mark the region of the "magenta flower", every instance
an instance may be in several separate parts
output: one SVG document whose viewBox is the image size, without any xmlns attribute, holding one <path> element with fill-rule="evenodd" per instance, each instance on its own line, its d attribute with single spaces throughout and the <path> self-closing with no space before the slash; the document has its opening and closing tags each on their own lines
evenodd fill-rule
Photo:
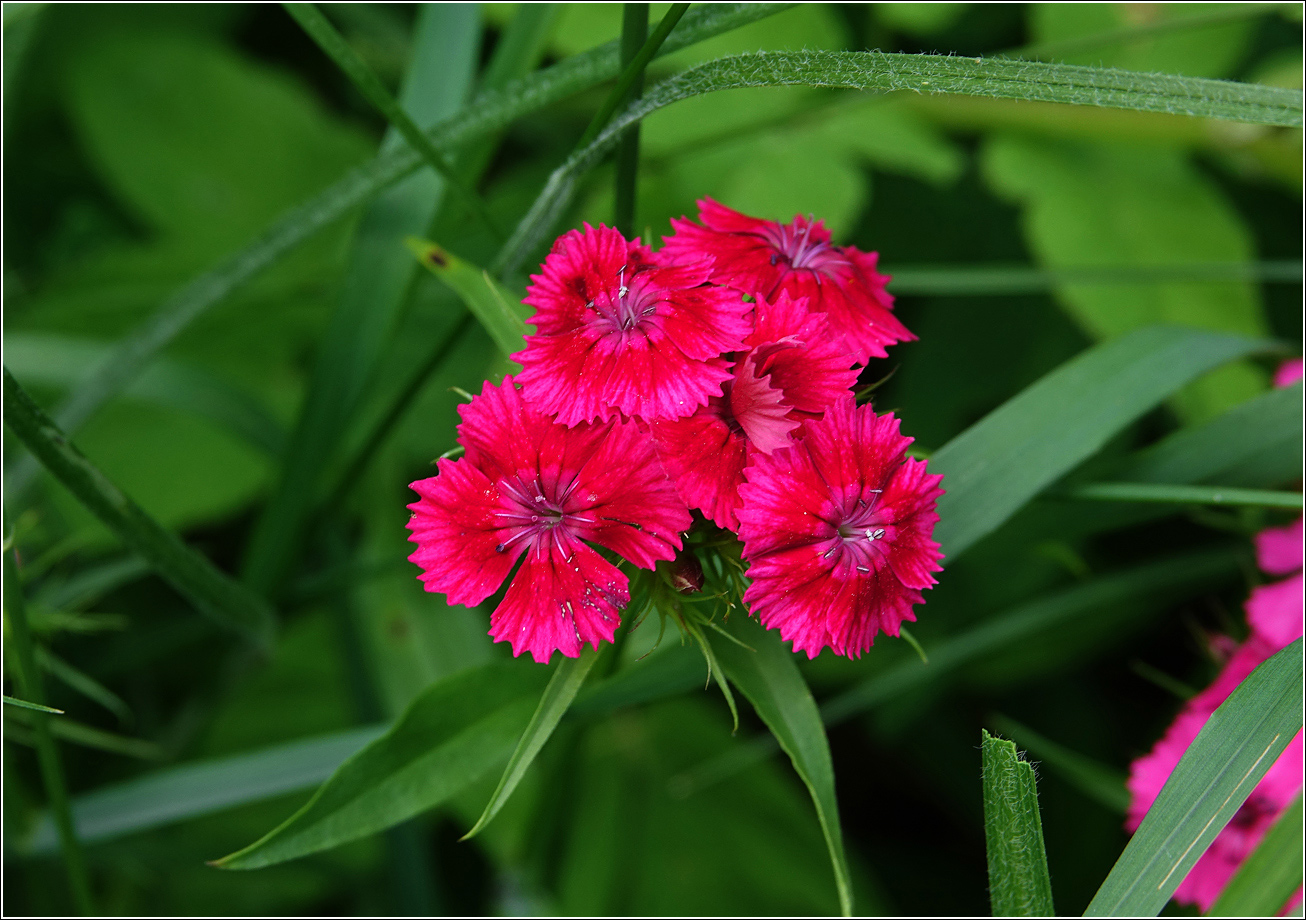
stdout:
<svg viewBox="0 0 1306 920">
<path fill-rule="evenodd" d="M 1303 378 L 1303 358 L 1295 358 L 1284 361 L 1276 371 L 1273 380 L 1274 387 L 1286 387 Z"/>
<path fill-rule="evenodd" d="M 1303 522 L 1300 518 L 1291 525 L 1264 530 L 1256 536 L 1258 564 L 1267 574 L 1280 575 L 1295 573 L 1288 578 L 1254 588 L 1245 606 L 1249 625 L 1254 633 L 1262 637 L 1277 649 L 1284 647 L 1303 634 L 1304 607 L 1303 602 Z"/>
<path fill-rule="evenodd" d="M 419 546 L 408 559 L 421 567 L 425 590 L 445 593 L 452 604 L 476 605 L 497 590 L 519 559 L 522 563 L 491 620 L 490 636 L 511 643 L 516 656 L 528 650 L 539 663 L 547 662 L 555 649 L 576 658 L 584 645 L 611 641 L 629 597 L 628 577 L 586 543 L 604 546 L 644 569 L 674 558 L 692 518 L 661 469 L 648 442 L 633 423 L 614 422 L 566 428 L 525 403 L 510 376 L 500 386 L 486 384 L 481 394 L 461 409 L 459 439 L 467 454 L 457 461 L 439 460 L 437 476 L 410 484 L 421 498 L 411 505 L 410 540 Z"/>
<path fill-rule="evenodd" d="M 675 234 L 667 239 L 658 257 L 688 261 L 710 256 L 713 260 L 711 281 L 736 288 L 746 294 L 771 299 L 781 290 L 796 298 L 807 298 L 809 310 L 828 314 L 831 327 L 853 363 L 865 364 L 870 357 L 886 357 L 886 345 L 916 339 L 892 314 L 893 299 L 885 287 L 890 278 L 876 272 L 878 254 L 862 252 L 853 247 L 835 247 L 822 223 L 798 216 L 788 225 L 749 217 L 708 199 L 699 200 L 701 226 L 687 219 L 671 220 Z"/>
<path fill-rule="evenodd" d="M 758 452 L 768 454 L 791 443 L 791 435 L 805 419 L 821 417 L 827 407 L 852 398 L 851 388 L 857 377 L 840 348 L 831 340 L 825 314 L 809 314 L 804 306 L 782 291 L 774 303 L 757 300 L 754 330 L 743 343 L 747 350 L 736 355 L 731 379 L 724 384 L 723 393 L 685 418 L 655 422 L 650 425 L 660 459 L 689 505 L 700 510 L 722 528 L 737 531 L 738 488 L 744 481 L 744 468 Z"/>
<path fill-rule="evenodd" d="M 584 231 L 570 231 L 558 239 L 523 301 L 535 307 L 536 334 L 526 336 L 528 348 L 513 356 L 524 368 L 517 378 L 531 402 L 566 426 L 593 420 L 606 421 L 620 415 L 648 420 L 684 417 L 720 394 L 722 385 L 730 376 L 728 362 L 720 355 L 738 350 L 749 330 L 749 307 L 737 292 L 707 284 L 711 265 L 700 256 L 685 265 L 656 265 L 651 251 L 637 242 L 628 242 L 615 228 L 585 226 Z"/>
<path fill-rule="evenodd" d="M 743 596 L 746 604 L 768 628 L 780 628 L 782 638 L 813 658 L 827 645 L 837 654 L 857 657 L 871 646 L 878 631 L 897 637 L 902 621 L 915 621 L 911 606 L 924 600 L 921 592 L 935 583 L 932 573 L 941 571 L 939 545 L 931 538 L 942 476 L 927 474 L 925 462 L 904 457 L 912 439 L 899 434 L 899 421 L 891 414 L 877 416 L 869 406 L 855 407 L 850 399 L 828 409 L 821 420 L 803 422 L 796 444 L 754 456 L 739 490 L 742 502 L 738 515 L 751 584 Z"/>
<path fill-rule="evenodd" d="M 1304 762 L 1303 735 L 1299 732 L 1174 892 L 1175 901 L 1197 905 L 1204 912 L 1208 911 L 1244 860 L 1251 854 L 1272 824 L 1302 789 Z M 1187 704 L 1149 754 L 1133 762 L 1127 786 L 1131 794 L 1125 829 L 1135 832 L 1185 752 L 1215 710 L 1254 669 L 1280 649 L 1254 633 L 1232 656 L 1213 684 Z"/>
</svg>

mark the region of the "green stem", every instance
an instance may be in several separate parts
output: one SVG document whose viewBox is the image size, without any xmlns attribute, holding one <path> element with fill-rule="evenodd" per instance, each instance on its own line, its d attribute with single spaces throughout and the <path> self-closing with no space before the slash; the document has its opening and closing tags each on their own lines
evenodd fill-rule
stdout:
<svg viewBox="0 0 1306 920">
<path fill-rule="evenodd" d="M 451 189 L 459 195 L 474 215 L 501 241 L 504 236 L 490 216 L 484 204 L 474 190 L 466 185 L 445 156 L 425 133 L 412 120 L 387 90 L 381 80 L 353 50 L 331 23 L 310 3 L 282 3 L 284 8 L 346 75 L 358 90 L 390 123 L 416 152 L 445 179 Z"/>
<path fill-rule="evenodd" d="M 622 134 L 616 153 L 616 167 L 614 221 L 616 228 L 628 239 L 634 237 L 634 220 L 639 149 L 640 123 L 635 123 Z M 630 65 L 648 38 L 649 5 L 645 3 L 625 3 L 623 9 L 623 27 L 621 39 L 621 61 L 623 68 Z M 632 84 L 630 92 L 621 102 L 627 105 L 642 94 L 645 73 L 641 70 Z"/>
<path fill-rule="evenodd" d="M 61 759 L 50 729 L 50 714 L 34 710 L 30 715 L 42 778 L 49 802 L 50 811 L 58 831 L 64 862 L 77 911 L 84 916 L 95 915 L 86 865 L 73 822 Z M 3 593 L 5 618 L 8 622 L 19 665 L 16 681 L 24 698 L 38 705 L 44 705 L 46 700 L 43 677 L 35 661 L 34 647 L 26 612 L 22 589 L 15 561 L 16 550 L 12 547 L 4 553 L 3 570 Z M 6 370 L 6 396 L 8 392 L 8 378 Z"/>
<path fill-rule="evenodd" d="M 176 535 L 166 530 L 124 494 L 80 452 L 34 402 L 5 368 L 3 372 L 3 420 L 47 470 L 103 523 L 201 611 L 226 628 L 231 629 L 262 648 L 270 645 L 274 628 L 274 615 L 266 602 L 217 569 L 210 560 L 185 545 Z"/>
<path fill-rule="evenodd" d="M 1054 495 L 1071 499 L 1125 502 L 1149 502 L 1189 504 L 1239 505 L 1300 509 L 1304 506 L 1302 493 L 1232 488 L 1216 486 L 1105 482 L 1085 485 Z"/>
</svg>

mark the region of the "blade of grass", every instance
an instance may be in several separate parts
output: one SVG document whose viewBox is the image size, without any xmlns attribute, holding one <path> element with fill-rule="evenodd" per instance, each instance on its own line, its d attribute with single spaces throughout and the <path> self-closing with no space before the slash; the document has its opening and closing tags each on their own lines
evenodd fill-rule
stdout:
<svg viewBox="0 0 1306 920">
<path fill-rule="evenodd" d="M 502 238 L 501 232 L 495 224 L 479 195 L 462 181 L 447 158 L 387 91 L 383 83 L 326 18 L 310 3 L 282 3 L 283 7 L 346 75 L 360 93 L 375 107 L 414 150 L 439 174 L 469 209 L 496 238 Z"/>
<path fill-rule="evenodd" d="M 3 704 L 40 712 L 59 715 L 64 714 L 64 710 L 61 710 L 38 704 L 6 695 L 3 695 Z"/>
<path fill-rule="evenodd" d="M 1085 916 L 1155 916 L 1303 725 L 1302 681 L 1303 641 L 1300 637 L 1251 673 L 1215 712 L 1175 768 L 1138 829 L 1085 912 Z"/>
<path fill-rule="evenodd" d="M 380 195 L 365 211 L 350 248 L 344 282 L 319 351 L 308 390 L 282 463 L 278 488 L 259 517 L 242 565 L 242 579 L 260 593 L 275 594 L 302 545 L 305 520 L 322 496 L 323 474 L 335 459 L 351 419 L 400 316 L 417 269 L 402 248 L 408 234 L 426 232 L 444 196 L 444 179 L 424 171 Z M 478 7 L 462 4 L 427 4 L 419 9 L 412 56 L 401 93 L 401 104 L 426 125 L 457 112 L 470 90 L 478 60 L 481 29 Z M 382 151 L 403 148 L 405 139 L 397 129 L 389 130 L 382 143 Z"/>
<path fill-rule="evenodd" d="M 72 820 L 65 776 L 60 756 L 51 733 L 50 715 L 44 712 L 29 712 L 44 787 L 58 837 L 74 903 L 79 914 L 92 917 L 95 913 L 84 856 Z M 28 622 L 22 587 L 15 560 L 17 549 L 10 545 L 3 553 L 3 588 L 4 616 L 15 651 L 18 666 L 14 681 L 23 697 L 42 708 L 46 698 L 42 674 L 35 660 L 34 647 Z"/>
<path fill-rule="evenodd" d="M 525 320 L 530 314 L 519 298 L 510 293 L 484 270 L 455 256 L 436 243 L 411 237 L 404 242 L 423 266 L 457 293 L 505 356 L 512 356 L 524 347 L 523 339 L 527 332 Z"/>
<path fill-rule="evenodd" d="M 133 714 L 125 702 L 118 696 L 85 673 L 74 667 L 45 648 L 38 645 L 36 655 L 38 665 L 64 684 L 113 713 L 121 723 L 128 724 L 133 721 Z"/>
<path fill-rule="evenodd" d="M 62 718 L 50 724 L 50 732 L 55 737 L 76 745 L 142 760 L 160 760 L 164 755 L 163 749 L 154 742 L 102 730 L 68 718 Z M 21 740 L 15 731 L 23 726 L 32 727 L 32 713 L 21 711 L 7 714 L 6 732 L 14 732 L 14 740 Z M 36 747 L 36 740 L 34 735 L 29 742 Z"/>
<path fill-rule="evenodd" d="M 989 720 L 993 727 L 1003 734 L 1011 737 L 1033 756 L 1044 762 L 1087 796 L 1113 811 L 1123 815 L 1128 807 L 1129 794 L 1125 786 L 1126 776 L 1121 772 L 1050 740 L 1019 722 L 1002 715 L 995 715 Z"/>
<path fill-rule="evenodd" d="M 1279 817 L 1267 832 L 1253 853 L 1245 860 L 1206 915 L 1218 917 L 1278 915 L 1294 892 L 1303 885 L 1303 800 L 1300 794 Z"/>
<path fill-rule="evenodd" d="M 477 822 L 461 839 L 466 840 L 478 834 L 497 814 L 509 798 L 573 701 L 598 657 L 597 649 L 587 646 L 576 659 L 563 657 L 544 691 L 539 703 L 517 745 L 494 792 Z"/>
<path fill-rule="evenodd" d="M 207 558 L 185 545 L 179 538 L 154 521 L 89 462 L 20 387 L 6 368 L 3 373 L 4 422 L 53 476 L 128 546 L 151 564 L 155 571 L 215 622 L 264 648 L 271 643 L 274 627 L 274 614 L 265 602 L 217 569 Z"/>
<path fill-rule="evenodd" d="M 993 916 L 1055 916 L 1041 824 L 1034 771 L 1031 765 L 1021 758 L 1012 742 L 996 738 L 982 729 L 982 774 L 990 900 Z"/>
<path fill-rule="evenodd" d="M 1201 263 L 1143 266 L 1134 265 L 1100 266 L 1051 270 L 1015 265 L 899 266 L 895 268 L 889 287 L 896 295 L 951 295 L 956 296 L 1031 293 L 1051 291 L 1065 284 L 1122 285 L 1144 283 L 1202 282 L 1219 283 L 1248 280 L 1279 284 L 1300 284 L 1302 280 L 1302 263 L 1295 261 L 1280 260 L 1242 263 Z"/>
<path fill-rule="evenodd" d="M 63 430 L 74 434 L 99 408 L 116 395 L 165 347 L 188 326 L 308 238 L 420 168 L 423 160 L 409 147 L 382 152 L 376 159 L 352 171 L 314 198 L 291 210 L 251 243 L 167 298 L 150 318 L 130 332 L 61 405 L 54 416 Z M 620 69 L 618 44 L 610 42 L 494 91 L 481 94 L 426 133 L 437 146 L 451 150 L 500 130 L 516 119 L 614 77 Z M 792 3 L 722 3 L 691 10 L 661 50 L 661 55 L 672 52 L 790 8 Z M 6 502 L 17 506 L 33 481 L 38 468 L 31 457 L 22 457 L 7 478 Z"/>
<path fill-rule="evenodd" d="M 1057 495 L 1078 500 L 1122 502 L 1146 502 L 1294 508 L 1303 508 L 1303 497 L 1301 493 L 1234 488 L 1217 486 L 1200 486 L 1151 483 L 1103 482 L 1075 487 Z"/>
<path fill-rule="evenodd" d="M 616 168 L 615 185 L 614 225 L 627 239 L 634 238 L 636 188 L 639 154 L 639 137 L 640 125 L 636 123 L 626 130 L 620 138 L 615 159 Z M 629 67 L 648 38 L 649 7 L 648 3 L 624 3 L 623 8 L 623 21 L 621 39 L 621 61 L 623 68 Z M 620 101 L 619 105 L 627 105 L 643 93 L 644 75 L 642 69 L 631 85 L 629 93 Z"/>
<path fill-rule="evenodd" d="M 715 59 L 682 72 L 658 84 L 611 121 L 602 132 L 555 170 L 526 216 L 520 222 L 495 265 L 500 273 L 514 271 L 549 235 L 554 224 L 572 201 L 580 180 L 616 142 L 623 130 L 655 111 L 680 100 L 712 92 L 747 87 L 803 85 L 891 92 L 903 90 L 932 94 L 946 93 L 1160 112 L 1292 127 L 1302 125 L 1302 92 L 1259 85 L 1106 69 L 1008 60 L 873 52 L 782 51 L 745 54 Z"/>
<path fill-rule="evenodd" d="M 707 633 L 713 652 L 730 681 L 747 697 L 770 730 L 774 739 L 789 756 L 794 768 L 810 793 L 828 848 L 843 916 L 853 916 L 853 896 L 851 879 L 844 847 L 835 791 L 835 780 L 828 742 L 817 706 L 792 654 L 780 641 L 778 632 L 766 631 L 752 618 L 737 615 L 727 624 L 728 636 L 713 632 Z"/>
</svg>

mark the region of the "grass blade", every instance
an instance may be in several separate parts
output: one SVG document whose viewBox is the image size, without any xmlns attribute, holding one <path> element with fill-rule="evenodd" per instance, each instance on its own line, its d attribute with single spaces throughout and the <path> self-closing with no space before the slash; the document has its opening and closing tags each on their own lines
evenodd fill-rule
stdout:
<svg viewBox="0 0 1306 920">
<path fill-rule="evenodd" d="M 72 801 L 72 814 L 79 837 L 87 843 L 111 840 L 123 835 L 175 823 L 316 786 L 326 780 L 347 758 L 385 733 L 387 726 L 373 725 L 301 740 L 228 757 L 180 765 L 80 795 Z M 49 853 L 57 846 L 57 833 L 49 813 L 40 816 L 20 851 L 34 855 Z"/>
<path fill-rule="evenodd" d="M 358 90 L 386 119 L 404 139 L 445 181 L 461 198 L 475 216 L 497 237 L 502 237 L 478 194 L 462 181 L 447 158 L 388 92 L 380 79 L 356 53 L 328 20 L 310 3 L 282 3 L 283 7 L 346 75 Z"/>
<path fill-rule="evenodd" d="M 41 704 L 34 703 L 7 695 L 3 695 L 3 704 L 39 712 L 58 715 L 64 714 L 64 710 L 55 709 Z"/>
<path fill-rule="evenodd" d="M 1017 265 L 996 265 L 914 266 L 896 267 L 889 287 L 896 295 L 950 295 L 955 296 L 1033 293 L 1053 291 L 1065 284 L 1123 285 L 1145 283 L 1203 282 L 1216 283 L 1247 280 L 1278 284 L 1300 284 L 1303 280 L 1301 262 L 1279 261 L 1149 265 L 1087 266 L 1080 268 L 1046 269 Z"/>
<path fill-rule="evenodd" d="M 995 715 L 990 720 L 995 729 L 1019 743 L 1029 754 L 1048 765 L 1087 796 L 1113 811 L 1124 815 L 1130 800 L 1125 784 L 1126 777 L 1123 773 L 1084 755 L 1056 743 L 1018 722 L 1005 716 Z"/>
<path fill-rule="evenodd" d="M 65 431 L 73 434 L 104 404 L 123 390 L 162 349 L 188 326 L 308 238 L 420 168 L 422 162 L 418 154 L 406 147 L 384 152 L 374 160 L 354 170 L 319 195 L 286 214 L 258 238 L 166 299 L 149 319 L 126 336 L 59 408 L 54 417 Z M 620 69 L 618 43 L 613 41 L 497 90 L 479 95 L 455 114 L 427 132 L 433 143 L 448 150 L 499 131 L 517 118 L 614 77 Z M 663 55 L 793 7 L 792 3 L 722 3 L 691 10 L 660 51 Z M 24 456 L 7 480 L 6 501 L 17 505 L 36 475 L 36 463 Z"/>
<path fill-rule="evenodd" d="M 1251 506 L 1289 508 L 1303 508 L 1303 496 L 1299 493 L 1210 486 L 1198 486 L 1151 483 L 1103 482 L 1076 487 L 1063 493 L 1064 497 L 1081 500 L 1124 502 L 1143 502 Z"/>
<path fill-rule="evenodd" d="M 843 916 L 852 916 L 853 900 L 850 874 L 845 853 L 835 791 L 833 767 L 824 727 L 815 702 L 795 662 L 793 654 L 782 644 L 778 632 L 764 630 L 754 619 L 736 615 L 726 627 L 737 642 L 713 632 L 707 634 L 716 657 L 728 678 L 750 701 L 792 763 L 811 795 L 829 852 Z"/>
<path fill-rule="evenodd" d="M 993 916 L 1055 916 L 1040 818 L 1034 770 L 1029 763 L 1021 759 L 1013 743 L 997 738 L 982 730 L 983 793 L 990 896 Z"/>
<path fill-rule="evenodd" d="M 436 243 L 411 237 L 405 241 L 408 247 L 422 265 L 457 293 L 471 312 L 481 324 L 504 355 L 510 356 L 522 350 L 527 329 L 525 320 L 532 312 L 519 299 L 497 282 L 484 270 L 455 256 Z"/>
<path fill-rule="evenodd" d="M 1242 865 L 1208 912 L 1206 916 L 1277 916 L 1293 893 L 1303 885 L 1303 797 L 1299 795 L 1271 827 L 1255 850 Z"/>
<path fill-rule="evenodd" d="M 522 219 L 495 265 L 502 271 L 513 271 L 541 244 L 574 197 L 581 177 L 615 144 L 624 130 L 653 112 L 678 101 L 711 92 L 748 87 L 800 85 L 880 91 L 912 91 L 1084 105 L 1188 115 L 1270 125 L 1301 126 L 1303 92 L 1260 85 L 1087 67 L 937 55 L 888 54 L 880 52 L 782 51 L 753 53 L 717 58 L 662 81 L 614 119 L 596 138 L 555 170 L 528 214 Z"/>
<path fill-rule="evenodd" d="M 49 724 L 51 734 L 55 737 L 76 745 L 141 760 L 160 760 L 165 754 L 160 745 L 150 741 L 105 731 L 68 718 L 62 718 Z M 11 739 L 39 747 L 39 740 L 34 733 L 29 737 L 21 733 L 23 727 L 34 727 L 33 714 L 23 710 L 13 713 L 14 720 L 6 722 L 5 730 Z"/>
<path fill-rule="evenodd" d="M 20 387 L 5 368 L 3 382 L 4 421 L 40 462 L 90 511 L 136 553 L 149 562 L 155 571 L 214 621 L 264 648 L 270 644 L 274 629 L 274 614 L 265 602 L 216 568 L 207 558 L 185 545 L 176 535 L 164 529 L 118 489 L 72 445 L 67 438 Z"/>
<path fill-rule="evenodd" d="M 527 723 L 544 680 L 544 669 L 507 663 L 496 663 L 458 673 L 439 681 L 418 696 L 390 730 L 343 763 L 307 804 L 274 830 L 246 848 L 214 862 L 220 868 L 253 869 L 271 865 L 367 836 L 407 819 L 454 796 L 509 756 Z"/>
<path fill-rule="evenodd" d="M 35 660 L 34 646 L 27 617 L 22 585 L 15 560 L 17 549 L 9 545 L 3 552 L 3 588 L 4 618 L 17 658 L 17 673 L 12 675 L 20 691 L 38 711 L 30 713 L 41 774 L 76 908 L 81 915 L 90 916 L 95 914 L 84 856 L 72 820 L 66 781 L 60 756 L 51 733 L 50 714 L 43 712 L 45 696 L 43 676 Z M 6 370 L 6 395 L 8 391 L 8 378 Z"/>
<path fill-rule="evenodd" d="M 944 446 L 931 457 L 931 471 L 944 473 L 947 492 L 939 501 L 940 522 L 934 535 L 952 560 L 1008 519 L 1038 493 L 1097 451 L 1107 440 L 1191 380 L 1228 361 L 1274 347 L 1268 342 L 1188 328 L 1156 326 L 1095 346 L 1043 377 Z"/>
<path fill-rule="evenodd" d="M 261 515 L 247 548 L 241 577 L 260 592 L 273 594 L 297 553 L 304 523 L 321 496 L 322 478 L 344 439 L 344 434 L 397 323 L 417 269 L 402 248 L 406 235 L 425 232 L 438 211 L 446 183 L 438 176 L 425 171 L 384 192 L 366 209 L 351 244 L 344 281 L 316 360 L 310 384 L 281 466 L 279 486 Z M 432 4 L 421 7 L 416 25 L 414 48 L 401 95 L 401 103 L 418 121 L 428 124 L 453 114 L 464 101 L 473 81 L 481 32 L 478 7 L 458 4 Z M 382 152 L 404 148 L 401 132 L 391 129 L 382 142 Z"/>
<path fill-rule="evenodd" d="M 1303 724 L 1302 680 L 1304 643 L 1300 637 L 1251 673 L 1213 714 L 1176 767 L 1139 828 L 1088 907 L 1085 916 L 1156 916 L 1202 854 L 1232 817 Z"/>
<path fill-rule="evenodd" d="M 518 742 L 498 785 L 477 822 L 461 839 L 466 840 L 478 834 L 497 814 L 516 788 L 525 773 L 568 709 L 598 657 L 598 650 L 587 646 L 576 659 L 563 657 L 548 684 L 530 721 Z"/>
<path fill-rule="evenodd" d="M 127 724 L 133 721 L 133 716 L 129 707 L 120 697 L 86 674 L 68 663 L 43 647 L 37 646 L 36 655 L 38 665 L 64 684 L 113 713 L 121 723 Z"/>
<path fill-rule="evenodd" d="M 619 140 L 615 161 L 615 184 L 614 225 L 627 239 L 635 237 L 634 222 L 639 153 L 639 137 L 640 125 L 636 124 L 627 129 Z M 621 57 L 623 68 L 629 67 L 648 37 L 649 4 L 645 3 L 624 3 L 623 8 L 623 20 L 621 40 Z M 644 75 L 642 70 L 628 93 L 618 104 L 628 104 L 643 93 Z"/>
</svg>

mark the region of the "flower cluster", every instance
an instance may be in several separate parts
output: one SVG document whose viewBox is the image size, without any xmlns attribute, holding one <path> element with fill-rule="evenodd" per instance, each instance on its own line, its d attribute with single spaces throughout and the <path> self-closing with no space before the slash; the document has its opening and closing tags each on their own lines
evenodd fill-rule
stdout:
<svg viewBox="0 0 1306 920">
<path fill-rule="evenodd" d="M 1132 797 L 1125 827 L 1132 832 L 1137 829 L 1175 767 L 1213 713 L 1255 668 L 1303 634 L 1303 523 L 1301 518 L 1285 527 L 1267 529 L 1256 536 L 1258 567 L 1271 576 L 1289 576 L 1254 589 L 1245 606 L 1250 634 L 1242 644 L 1236 646 L 1214 682 L 1187 703 L 1151 752 L 1133 763 L 1127 785 Z M 1204 914 L 1209 910 L 1244 860 L 1251 854 L 1270 827 L 1303 789 L 1304 750 L 1302 732 L 1298 733 L 1175 891 L 1175 901 L 1197 905 Z M 1285 365 L 1276 376 L 1276 385 L 1285 386 L 1301 378 L 1301 360 Z M 1290 903 L 1295 907 L 1302 895 L 1300 888 Z"/>
<path fill-rule="evenodd" d="M 437 476 L 411 484 L 419 496 L 409 526 L 426 590 L 444 592 L 452 603 L 479 604 L 496 591 L 521 562 L 492 618 L 490 635 L 543 662 L 556 650 L 575 658 L 583 646 L 612 640 L 631 589 L 619 560 L 646 570 L 688 555 L 683 539 L 695 518 L 739 535 L 751 582 L 742 601 L 761 621 L 813 658 L 825 647 L 852 657 L 869 648 L 879 631 L 895 636 L 939 568 L 940 550 L 931 538 L 940 478 L 910 457 L 897 419 L 856 404 L 853 391 L 861 366 L 891 344 L 914 338 L 896 318 L 874 254 L 834 245 L 821 222 L 797 218 L 788 225 L 754 219 L 705 199 L 698 222 L 680 220 L 657 253 L 611 228 L 587 226 L 559 237 L 524 298 L 535 311 L 517 375 L 485 389 L 462 409 L 458 435 L 465 457 L 439 461 Z M 589 544 L 619 556 L 617 565 Z"/>
</svg>

